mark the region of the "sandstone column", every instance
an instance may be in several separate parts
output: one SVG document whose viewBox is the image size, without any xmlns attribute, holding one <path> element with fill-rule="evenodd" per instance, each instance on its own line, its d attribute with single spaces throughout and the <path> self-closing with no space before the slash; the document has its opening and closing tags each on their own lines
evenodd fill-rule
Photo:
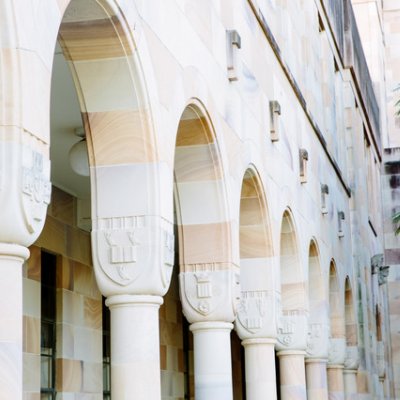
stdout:
<svg viewBox="0 0 400 400">
<path fill-rule="evenodd" d="M 265 394 L 268 393 L 268 399 L 275 400 L 277 397 L 276 378 L 275 363 L 275 347 L 276 339 L 258 339 L 254 338 L 252 339 L 245 339 L 242 343 L 245 349 L 246 383 L 246 398 L 249 400 L 258 400 L 265 399 Z"/>
<path fill-rule="evenodd" d="M 23 368 L 22 359 L 22 335 L 23 331 L 22 316 L 22 264 L 29 257 L 29 252 L 27 248 L 22 246 L 0 243 L 0 303 L 2 307 L 0 315 L 0 392 L 2 397 L 6 399 L 22 399 L 22 372 Z"/>
<path fill-rule="evenodd" d="M 282 400 L 307 400 L 306 386 L 305 361 L 307 343 L 308 323 L 305 313 L 301 310 L 291 310 L 285 312 L 280 321 L 280 325 L 278 329 L 278 340 L 277 345 L 279 361 L 280 375 L 280 391 Z"/>
<path fill-rule="evenodd" d="M 233 399 L 232 376 L 230 333 L 233 327 L 238 297 L 239 280 L 237 267 L 233 265 L 223 264 L 221 269 L 219 265 L 206 264 L 184 265 L 180 274 L 180 288 L 183 311 L 190 324 L 190 329 L 193 333 L 194 339 L 194 364 L 195 396 L 196 400 L 229 400 Z"/>
<path fill-rule="evenodd" d="M 343 371 L 344 369 L 343 365 L 337 364 L 329 364 L 327 370 L 328 382 L 329 396 L 329 400 L 344 400 L 344 382 Z"/>
<path fill-rule="evenodd" d="M 305 367 L 304 360 L 306 352 L 303 350 L 284 350 L 278 352 L 280 371 L 280 382 L 281 380 L 280 391 L 282 400 L 307 400 L 305 374 Z"/>
<path fill-rule="evenodd" d="M 327 358 L 306 358 L 306 373 L 307 395 L 307 400 L 328 400 L 327 375 Z"/>
<path fill-rule="evenodd" d="M 329 328 L 328 323 L 323 320 L 325 316 L 321 316 L 319 321 L 315 322 L 309 324 L 308 340 L 307 344 L 306 369 L 307 397 L 308 400 L 328 400 L 327 372 L 328 354 L 329 341 L 328 336 Z"/>
<path fill-rule="evenodd" d="M 331 338 L 329 346 L 329 355 L 327 371 L 328 385 L 328 394 L 329 400 L 345 400 L 344 385 L 344 379 L 343 375 L 345 358 L 346 356 L 346 340 L 343 336 L 339 338 Z"/>
<path fill-rule="evenodd" d="M 0 299 L 2 307 L 0 314 L 0 398 L 21 400 L 23 388 L 23 307 L 22 265 L 29 255 L 28 247 L 35 241 L 41 232 L 45 221 L 47 206 L 50 201 L 51 186 L 50 181 L 50 163 L 48 157 L 48 145 L 16 124 L 3 125 L 0 116 L 0 275 Z M 10 80 L 18 80 L 18 75 L 16 71 L 5 71 L 3 76 Z M 19 99 L 15 99 L 17 108 Z"/>
<path fill-rule="evenodd" d="M 357 387 L 357 370 L 353 369 L 344 369 L 343 373 L 344 375 L 345 400 L 355 400 L 358 398 Z"/>
<path fill-rule="evenodd" d="M 226 322 L 211 322 L 198 322 L 191 324 L 190 329 L 193 333 L 194 345 L 194 362 L 196 399 L 203 400 L 232 399 L 232 379 L 231 358 L 230 333 L 234 325 Z"/>
<path fill-rule="evenodd" d="M 256 286 L 257 282 L 263 281 L 255 279 L 251 287 L 247 281 L 247 286 L 242 287 L 241 297 L 235 327 L 245 349 L 246 398 L 249 400 L 263 400 L 268 392 L 268 398 L 272 400 L 277 398 L 275 362 L 275 352 L 277 319 L 276 306 L 279 296 L 271 287 L 266 290 Z"/>
<path fill-rule="evenodd" d="M 358 347 L 356 346 L 347 346 L 345 363 L 344 364 L 344 378 L 345 400 L 358 400 L 357 376 L 357 372 L 359 364 L 359 360 Z"/>
<path fill-rule="evenodd" d="M 382 340 L 378 340 L 377 343 L 377 352 L 376 356 L 377 362 L 377 369 L 379 380 L 380 389 L 381 391 L 380 398 L 383 399 L 385 398 L 385 383 L 386 373 L 385 350 L 384 343 Z"/>
<path fill-rule="evenodd" d="M 153 216 L 137 216 L 135 217 L 117 217 L 97 219 L 93 221 L 92 240 L 92 248 L 96 278 L 101 292 L 107 297 L 106 304 L 110 309 L 111 315 L 111 388 L 113 400 L 160 400 L 161 396 L 159 340 L 159 308 L 163 301 L 162 297 L 167 290 L 170 282 L 174 257 L 174 245 L 173 226 L 164 219 Z"/>
<path fill-rule="evenodd" d="M 111 352 L 112 356 L 111 367 L 112 397 L 118 399 L 126 399 L 127 394 L 136 400 L 161 399 L 160 383 L 159 326 L 159 308 L 163 301 L 161 296 L 129 295 L 116 295 L 108 297 L 106 303 L 111 312 Z"/>
</svg>

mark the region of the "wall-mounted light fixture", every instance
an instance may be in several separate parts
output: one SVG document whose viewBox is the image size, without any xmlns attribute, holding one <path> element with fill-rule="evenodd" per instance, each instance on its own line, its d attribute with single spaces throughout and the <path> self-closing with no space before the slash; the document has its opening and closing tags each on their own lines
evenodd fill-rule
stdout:
<svg viewBox="0 0 400 400">
<path fill-rule="evenodd" d="M 327 214 L 328 212 L 328 206 L 329 190 L 329 186 L 326 184 L 321 184 L 321 211 L 323 215 Z"/>
<path fill-rule="evenodd" d="M 339 211 L 338 214 L 338 237 L 341 238 L 344 236 L 344 232 L 343 227 L 344 229 L 343 222 L 345 219 L 345 213 L 343 211 Z"/>
<path fill-rule="evenodd" d="M 382 265 L 380 268 L 378 277 L 378 281 L 379 285 L 383 285 L 387 283 L 387 279 L 389 275 L 389 272 L 390 266 L 386 265 Z"/>
<path fill-rule="evenodd" d="M 279 139 L 280 134 L 279 123 L 279 118 L 281 114 L 281 107 L 278 101 L 274 100 L 269 102 L 270 110 L 270 135 L 271 141 L 278 141 Z"/>
<path fill-rule="evenodd" d="M 227 67 L 228 77 L 229 81 L 234 81 L 238 80 L 237 61 L 237 53 L 241 46 L 241 38 L 239 34 L 236 30 L 226 30 L 227 46 Z"/>
<path fill-rule="evenodd" d="M 300 172 L 300 179 L 301 183 L 306 183 L 307 181 L 307 169 L 308 153 L 306 149 L 300 149 L 299 152 Z"/>
<path fill-rule="evenodd" d="M 69 152 L 69 159 L 72 170 L 77 174 L 81 176 L 89 176 L 89 164 L 87 146 L 84 128 L 75 128 L 75 135 L 81 138 L 81 140 L 75 143 L 71 148 Z"/>
</svg>

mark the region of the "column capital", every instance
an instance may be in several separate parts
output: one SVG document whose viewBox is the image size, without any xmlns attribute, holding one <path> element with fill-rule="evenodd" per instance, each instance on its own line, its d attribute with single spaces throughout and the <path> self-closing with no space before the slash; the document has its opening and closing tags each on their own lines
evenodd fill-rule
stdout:
<svg viewBox="0 0 400 400">
<path fill-rule="evenodd" d="M 7 243 L 15 243 L 28 247 L 37 239 L 41 232 L 45 223 L 47 206 L 50 202 L 51 194 L 49 146 L 33 135 L 18 126 L 0 126 L 0 217 L 1 223 L 0 242 Z"/>
<path fill-rule="evenodd" d="M 347 346 L 346 349 L 346 356 L 344 364 L 345 368 L 345 369 L 352 370 L 357 370 L 359 365 L 359 351 L 357 346 Z"/>
<path fill-rule="evenodd" d="M 189 328 L 192 332 L 203 331 L 224 331 L 229 330 L 230 332 L 233 328 L 233 323 L 214 321 L 206 321 L 204 322 L 200 322 L 192 323 L 189 327 Z"/>
<path fill-rule="evenodd" d="M 326 359 L 328 358 L 329 340 L 329 324 L 326 322 L 309 322 L 308 327 L 307 350 L 308 358 Z"/>
<path fill-rule="evenodd" d="M 4 243 L 0 243 L 0 257 L 2 258 L 9 257 L 21 259 L 24 261 L 28 259 L 30 254 L 28 248 L 20 245 L 14 244 Z"/>
<path fill-rule="evenodd" d="M 93 223 L 93 229 L 91 235 L 93 259 L 93 263 L 99 288 L 103 295 L 107 297 L 119 295 L 144 295 L 163 296 L 169 287 L 174 261 L 174 243 L 173 224 L 160 216 L 148 215 L 138 216 L 119 216 L 103 218 L 94 218 Z"/>
<path fill-rule="evenodd" d="M 142 305 L 147 306 L 155 305 L 153 306 L 158 307 L 163 304 L 163 299 L 161 296 L 143 295 L 116 295 L 106 298 L 106 304 L 109 308 L 124 307 L 124 306 L 128 307 L 132 305 L 138 306 Z"/>
<path fill-rule="evenodd" d="M 204 264 L 186 265 L 182 269 L 179 275 L 181 299 L 183 308 L 183 312 L 185 316 L 190 323 L 195 324 L 202 322 L 219 321 L 224 321 L 230 323 L 234 321 L 240 296 L 239 268 L 232 263 L 202 263 Z"/>
<path fill-rule="evenodd" d="M 325 363 L 323 364 L 328 364 L 328 359 L 326 358 L 320 358 L 306 357 L 305 359 L 305 363 L 308 364 L 316 363 L 320 364 Z"/>
<path fill-rule="evenodd" d="M 290 310 L 280 317 L 278 325 L 277 348 L 279 351 L 288 350 L 300 350 L 305 352 L 307 347 L 308 325 L 307 316 L 304 310 Z"/>
<path fill-rule="evenodd" d="M 343 373 L 346 374 L 357 374 L 358 370 L 359 369 L 356 369 L 344 368 Z"/>
<path fill-rule="evenodd" d="M 327 368 L 330 369 L 339 369 L 344 370 L 344 365 L 342 364 L 332 364 L 328 363 Z"/>
<path fill-rule="evenodd" d="M 339 337 L 335 338 L 330 338 L 329 341 L 329 351 L 328 355 L 329 365 L 344 365 L 346 358 L 346 338 L 344 337 Z"/>
<path fill-rule="evenodd" d="M 273 290 L 262 290 L 258 291 L 241 291 L 241 296 L 237 312 L 237 316 L 235 322 L 235 328 L 239 337 L 243 340 L 255 338 L 276 338 L 277 334 L 277 320 L 278 316 L 277 309 L 277 300 L 280 296 Z"/>
<path fill-rule="evenodd" d="M 245 339 L 240 343 L 245 347 L 261 345 L 270 345 L 275 346 L 276 342 L 276 339 L 274 338 L 252 338 L 248 339 Z"/>
<path fill-rule="evenodd" d="M 287 349 L 289 350 L 281 350 L 276 353 L 278 357 L 283 356 L 305 356 L 307 351 L 303 350 Z"/>
</svg>

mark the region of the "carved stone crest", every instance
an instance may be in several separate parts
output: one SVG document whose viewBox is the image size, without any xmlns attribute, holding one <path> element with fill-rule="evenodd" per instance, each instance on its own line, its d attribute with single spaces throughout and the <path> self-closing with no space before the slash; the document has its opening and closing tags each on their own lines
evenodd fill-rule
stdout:
<svg viewBox="0 0 400 400">
<path fill-rule="evenodd" d="M 346 351 L 346 356 L 345 360 L 344 365 L 346 369 L 351 369 L 355 370 L 358 369 L 359 361 L 359 354 L 358 347 L 356 346 L 347 346 Z"/>
<path fill-rule="evenodd" d="M 263 328 L 265 322 L 264 319 L 267 309 L 268 305 L 271 301 L 270 297 L 271 297 L 267 291 L 242 291 L 241 298 L 238 309 L 237 318 L 240 323 L 245 329 L 251 333 L 255 333 L 259 331 Z"/>
<path fill-rule="evenodd" d="M 280 318 L 278 328 L 278 338 L 277 345 L 280 350 L 288 349 L 305 350 L 307 346 L 307 331 L 308 333 L 307 317 L 304 310 L 288 310 L 283 312 L 283 314 Z"/>
<path fill-rule="evenodd" d="M 295 321 L 291 318 L 287 316 L 286 316 L 284 317 L 283 317 L 279 328 L 278 329 L 278 340 L 281 344 L 285 346 L 289 346 L 292 344 L 295 331 Z"/>
<path fill-rule="evenodd" d="M 323 332 L 323 327 L 321 323 L 310 323 L 309 326 L 308 336 L 307 345 L 307 351 L 311 356 L 315 351 L 317 346 L 316 345 L 316 341 L 320 340 L 322 336 Z"/>
<path fill-rule="evenodd" d="M 180 273 L 181 295 L 184 313 L 190 322 L 197 322 L 202 321 L 213 315 L 213 318 L 227 318 L 230 320 L 234 320 L 234 310 L 233 301 L 235 287 L 234 283 L 234 269 L 220 269 L 219 264 L 207 263 L 203 264 L 192 264 L 185 267 L 186 271 Z"/>
<path fill-rule="evenodd" d="M 45 218 L 47 205 L 50 203 L 51 191 L 51 184 L 49 179 L 50 173 L 50 160 L 44 159 L 43 155 L 27 147 L 23 148 L 23 156 L 22 177 L 21 181 L 22 185 L 21 189 L 23 196 L 22 200 L 23 210 L 27 228 L 30 233 L 34 233 L 37 228 L 41 226 Z"/>
<path fill-rule="evenodd" d="M 322 358 L 327 357 L 328 349 L 328 326 L 326 323 L 318 322 L 310 323 L 309 324 L 308 328 L 307 349 L 308 356 Z"/>
<path fill-rule="evenodd" d="M 161 269 L 161 273 L 162 283 L 165 288 L 169 285 L 171 277 L 174 264 L 174 259 L 175 253 L 174 255 L 175 244 L 174 240 L 175 240 L 173 233 L 166 229 L 162 229 L 161 233 L 162 235 L 163 258 L 163 266 Z M 172 231 L 172 226 L 170 228 Z"/>
<path fill-rule="evenodd" d="M 346 340 L 343 336 L 343 338 L 330 338 L 329 341 L 329 345 L 328 360 L 329 364 L 336 365 L 343 365 L 345 361 L 346 357 Z"/>
<path fill-rule="evenodd" d="M 136 263 L 138 254 L 138 249 L 143 243 L 145 236 L 143 222 L 140 217 L 123 217 L 115 218 L 103 219 L 99 221 L 99 230 L 97 233 L 98 257 L 100 266 L 106 275 L 115 282 L 121 285 L 128 285 L 139 276 L 141 270 Z"/>
</svg>

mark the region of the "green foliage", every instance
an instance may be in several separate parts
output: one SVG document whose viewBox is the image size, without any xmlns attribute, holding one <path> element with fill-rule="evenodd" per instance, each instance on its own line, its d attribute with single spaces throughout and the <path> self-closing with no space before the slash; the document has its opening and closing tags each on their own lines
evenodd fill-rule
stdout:
<svg viewBox="0 0 400 400">
<path fill-rule="evenodd" d="M 400 233 L 400 211 L 394 214 L 392 218 L 393 223 L 397 225 L 396 226 L 395 235 L 399 235 Z"/>
</svg>

